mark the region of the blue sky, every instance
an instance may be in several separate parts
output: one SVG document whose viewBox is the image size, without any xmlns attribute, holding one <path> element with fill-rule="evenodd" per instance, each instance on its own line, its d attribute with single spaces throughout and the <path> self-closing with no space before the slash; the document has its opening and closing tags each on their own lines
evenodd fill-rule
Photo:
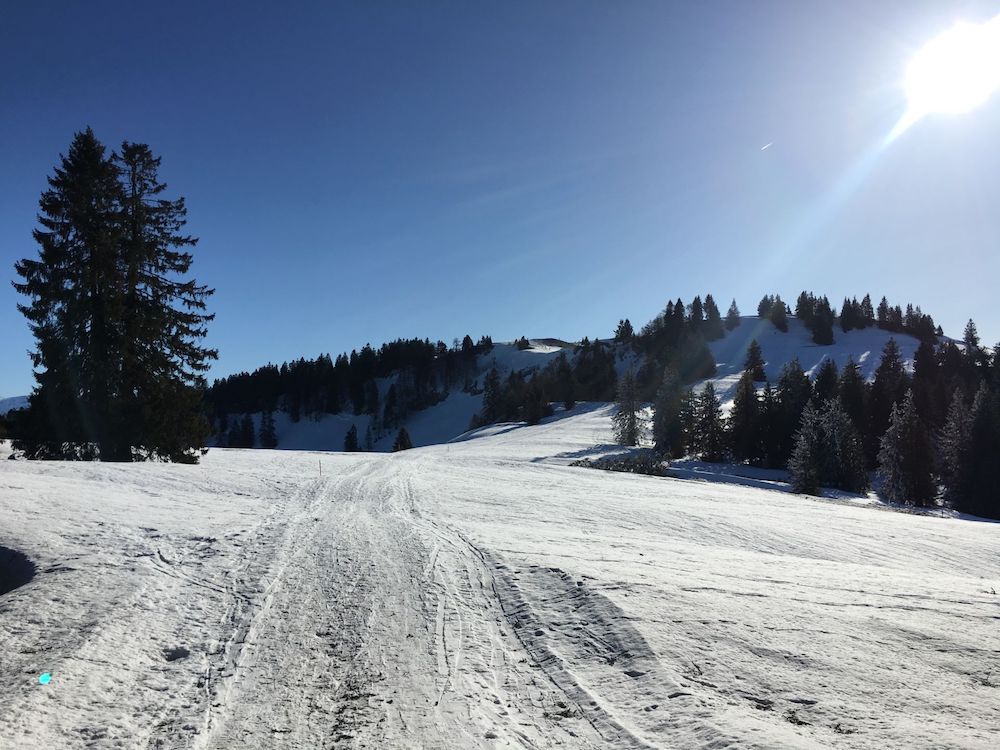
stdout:
<svg viewBox="0 0 1000 750">
<path fill-rule="evenodd" d="M 732 297 L 748 313 L 766 291 L 793 298 L 803 288 L 831 296 L 886 294 L 893 303 L 918 303 L 955 336 L 972 316 L 988 344 L 1000 338 L 994 287 L 1000 271 L 1000 96 L 968 115 L 927 118 L 885 149 L 878 146 L 906 109 L 899 82 L 914 49 L 959 19 L 979 20 L 1000 13 L 998 2 L 569 2 L 143 3 L 17 3 L 4 10 L 0 48 L 0 396 L 29 391 L 31 339 L 9 284 L 15 259 L 37 253 L 30 235 L 44 182 L 76 131 L 88 125 L 111 147 L 126 139 L 148 143 L 161 157 L 170 195 L 188 198 L 190 232 L 200 237 L 194 275 L 216 288 L 210 342 L 222 352 L 214 375 L 411 335 L 429 338 L 608 335 L 621 316 L 641 325 L 670 299 L 711 292 L 725 309 Z"/>
</svg>

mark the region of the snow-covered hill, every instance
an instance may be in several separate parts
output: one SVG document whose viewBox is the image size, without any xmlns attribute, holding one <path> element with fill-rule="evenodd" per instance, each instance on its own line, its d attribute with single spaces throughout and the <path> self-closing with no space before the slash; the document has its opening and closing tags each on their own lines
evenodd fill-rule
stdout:
<svg viewBox="0 0 1000 750">
<path fill-rule="evenodd" d="M 908 368 L 912 368 L 913 357 L 919 345 L 919 340 L 907 334 L 893 333 L 876 328 L 870 328 L 845 332 L 835 327 L 833 345 L 821 346 L 813 343 L 810 332 L 800 320 L 788 318 L 789 332 L 781 332 L 768 320 L 755 317 L 742 317 L 740 325 L 720 340 L 709 344 L 718 368 L 717 375 L 703 382 L 712 381 L 723 404 L 732 400 L 751 343 L 755 338 L 761 347 L 768 379 L 775 384 L 784 364 L 797 358 L 807 374 L 814 377 L 825 359 L 832 359 L 841 370 L 850 358 L 858 365 L 863 376 L 869 380 L 873 378 L 884 348 L 890 339 L 895 339 Z"/>
<path fill-rule="evenodd" d="M 890 338 L 895 338 L 909 367 L 920 341 L 906 334 L 894 334 L 875 328 L 846 332 L 836 329 L 834 345 L 820 346 L 812 342 L 810 333 L 800 321 L 790 318 L 788 332 L 780 332 L 769 321 L 744 316 L 740 326 L 709 346 L 719 369 L 715 376 L 696 385 L 698 389 L 710 381 L 714 383 L 724 408 L 728 409 L 751 342 L 756 338 L 762 349 L 768 377 L 775 383 L 783 366 L 797 356 L 807 374 L 814 375 L 825 358 L 833 359 L 841 369 L 851 357 L 858 364 L 865 378 L 872 378 L 880 360 L 883 348 Z M 412 413 L 404 423 L 416 447 L 444 443 L 462 434 L 469 428 L 470 420 L 482 407 L 482 396 L 454 390 L 445 400 L 427 409 Z M 348 430 L 355 425 L 362 440 L 371 419 L 366 415 L 342 414 L 303 419 L 294 424 L 284 412 L 275 415 L 279 448 L 302 450 L 341 450 Z M 495 365 L 503 376 L 512 370 L 529 371 L 542 368 L 562 351 L 572 355 L 572 345 L 547 339 L 533 340 L 531 349 L 519 350 L 512 344 L 497 344 L 489 354 L 479 356 L 477 363 L 480 375 Z M 637 367 L 642 363 L 627 346 L 619 346 L 616 368 L 620 374 L 631 366 Z M 377 451 L 390 451 L 396 435 L 392 429 L 373 445 Z M 379 383 L 382 398 L 393 380 L 385 379 Z M 257 429 L 261 415 L 252 415 Z"/>
<path fill-rule="evenodd" d="M 275 416 L 275 426 L 280 448 L 296 450 L 343 450 L 345 435 L 353 424 L 357 427 L 359 438 L 363 440 L 370 423 L 370 416 L 345 413 L 303 418 L 293 423 L 288 414 L 279 411 Z M 415 447 L 443 443 L 467 431 L 472 417 L 482 409 L 482 395 L 455 390 L 439 403 L 420 411 L 414 412 L 403 422 Z M 495 344 L 491 352 L 477 356 L 478 380 L 481 387 L 483 374 L 495 366 L 503 378 L 512 371 L 529 372 L 543 368 L 562 351 L 572 354 L 571 346 L 532 340 L 530 349 L 519 350 L 514 344 L 505 343 Z M 386 431 L 383 437 L 375 441 L 374 448 L 378 451 L 390 451 L 397 433 L 394 429 Z M 384 399 L 393 379 L 387 378 L 378 382 L 380 397 Z M 259 431 L 261 414 L 252 415 L 255 429 Z"/>
<path fill-rule="evenodd" d="M 753 487 L 609 473 L 566 465 L 574 459 L 612 451 L 608 405 L 584 405 L 534 427 L 493 424 L 458 441 L 390 455 L 213 449 L 199 466 L 0 461 L 0 545 L 26 552 L 38 568 L 34 580 L 0 597 L 0 747 L 343 748 L 991 748 L 1000 746 L 999 524 L 861 507 Z"/>
</svg>

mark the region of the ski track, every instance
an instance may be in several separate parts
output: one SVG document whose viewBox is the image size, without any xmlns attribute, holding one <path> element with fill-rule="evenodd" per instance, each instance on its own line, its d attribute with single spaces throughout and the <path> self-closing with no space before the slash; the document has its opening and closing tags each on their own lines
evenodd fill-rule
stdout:
<svg viewBox="0 0 1000 750">
<path fill-rule="evenodd" d="M 741 486 L 619 475 L 564 465 L 609 443 L 606 409 L 589 408 L 535 428 L 496 428 L 457 443 L 389 455 L 213 450 L 201 466 L 0 463 L 0 544 L 24 551 L 39 567 L 33 582 L 0 597 L 0 748 L 326 748 L 993 747 L 1000 743 L 999 525 L 878 511 Z M 54 674 L 48 686 L 36 684 L 42 671 Z"/>
</svg>

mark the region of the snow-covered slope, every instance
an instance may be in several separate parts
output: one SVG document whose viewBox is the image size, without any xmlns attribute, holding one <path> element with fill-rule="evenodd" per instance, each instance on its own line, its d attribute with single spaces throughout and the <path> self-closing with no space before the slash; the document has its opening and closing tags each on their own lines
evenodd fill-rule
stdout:
<svg viewBox="0 0 1000 750">
<path fill-rule="evenodd" d="M 876 748 L 992 748 L 1000 745 L 1000 598 L 1000 525 L 854 506 L 750 487 L 616 474 L 568 466 L 572 459 L 612 451 L 608 406 L 586 405 L 536 426 L 492 425 L 450 443 L 390 455 L 212 450 L 200 466 L 0 462 L 0 545 L 25 551 L 39 569 L 33 581 L 0 597 L 0 747 L 336 748 Z"/>
<path fill-rule="evenodd" d="M 814 377 L 824 359 L 832 359 L 840 370 L 852 357 L 866 379 L 873 378 L 884 348 L 890 337 L 895 340 L 908 367 L 912 367 L 912 360 L 920 341 L 908 334 L 892 333 L 876 328 L 844 332 L 835 326 L 833 345 L 821 346 L 813 343 L 810 332 L 800 320 L 788 318 L 789 330 L 783 334 L 770 321 L 756 317 L 742 317 L 740 325 L 720 340 L 711 343 L 710 348 L 717 364 L 718 374 L 704 382 L 712 381 L 720 398 L 724 403 L 732 400 L 751 343 L 755 338 L 760 345 L 765 362 L 765 372 L 772 383 L 776 382 L 783 366 L 797 357 L 806 373 Z"/>
<path fill-rule="evenodd" d="M 305 417 L 294 423 L 285 412 L 275 413 L 275 425 L 280 449 L 342 451 L 346 434 L 353 424 L 357 427 L 359 439 L 363 440 L 370 421 L 370 416 L 345 413 L 335 415 L 324 415 L 318 418 Z M 425 409 L 411 413 L 404 423 L 414 445 L 422 446 L 446 442 L 468 430 L 472 417 L 482 409 L 482 396 L 454 390 L 443 401 Z M 497 343 L 492 351 L 477 357 L 478 381 L 481 388 L 483 374 L 493 367 L 497 368 L 502 377 L 512 371 L 527 372 L 544 367 L 565 348 L 539 341 L 532 341 L 530 349 L 520 350 L 513 344 Z M 376 451 L 390 451 L 398 430 L 386 430 L 382 438 L 374 441 Z M 379 382 L 380 396 L 384 399 L 392 380 L 386 379 Z M 261 414 L 253 415 L 255 430 L 259 430 Z"/>
</svg>

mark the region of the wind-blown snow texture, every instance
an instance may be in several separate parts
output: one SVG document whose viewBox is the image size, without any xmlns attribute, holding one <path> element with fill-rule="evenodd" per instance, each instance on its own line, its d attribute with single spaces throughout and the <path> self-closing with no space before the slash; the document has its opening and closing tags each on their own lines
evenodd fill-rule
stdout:
<svg viewBox="0 0 1000 750">
<path fill-rule="evenodd" d="M 604 748 L 998 747 L 1000 741 L 1000 525 L 902 513 L 742 486 L 616 474 L 568 466 L 574 459 L 612 451 L 609 406 L 585 406 L 536 426 L 496 425 L 464 436 L 460 441 L 390 455 L 212 450 L 200 466 L 0 462 L 0 545 L 25 552 L 38 566 L 34 580 L 0 597 L 0 747 L 319 748 L 464 748 L 527 747 Z"/>
</svg>

